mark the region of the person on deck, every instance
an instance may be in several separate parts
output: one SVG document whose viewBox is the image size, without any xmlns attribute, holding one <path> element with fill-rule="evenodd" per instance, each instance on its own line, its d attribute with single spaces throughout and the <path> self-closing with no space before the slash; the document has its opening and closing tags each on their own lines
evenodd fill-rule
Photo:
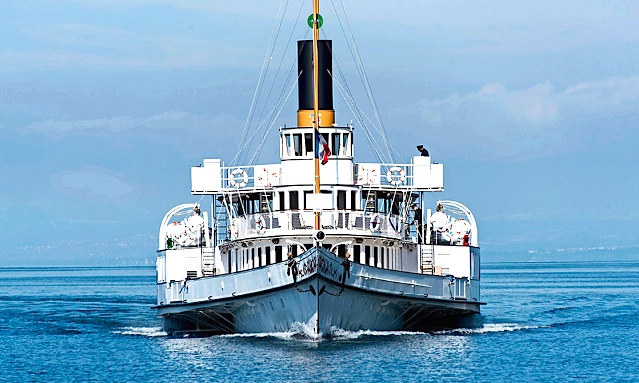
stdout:
<svg viewBox="0 0 639 383">
<path fill-rule="evenodd" d="M 419 243 L 421 243 L 422 237 L 421 239 L 422 216 L 422 210 L 417 203 L 413 203 L 410 207 L 414 210 L 413 219 L 412 221 L 405 224 L 405 239 L 410 239 L 411 225 L 415 225 L 416 229 L 417 237 Z"/>
<path fill-rule="evenodd" d="M 429 221 L 431 225 L 432 229 L 431 234 L 431 242 L 435 244 L 445 244 L 448 242 L 442 239 L 442 234 L 448 221 L 448 218 L 444 212 L 442 204 L 438 204 L 435 213 L 431 217 Z"/>
<path fill-rule="evenodd" d="M 418 243 L 421 244 L 423 235 L 422 230 L 422 210 L 417 203 L 415 203 L 410 206 L 412 207 L 414 211 L 414 215 L 413 224 L 415 225 L 417 234 Z"/>
<path fill-rule="evenodd" d="M 417 149 L 421 154 L 421 156 L 429 157 L 429 153 L 427 149 L 425 149 L 423 145 L 419 145 L 418 144 Z"/>
</svg>

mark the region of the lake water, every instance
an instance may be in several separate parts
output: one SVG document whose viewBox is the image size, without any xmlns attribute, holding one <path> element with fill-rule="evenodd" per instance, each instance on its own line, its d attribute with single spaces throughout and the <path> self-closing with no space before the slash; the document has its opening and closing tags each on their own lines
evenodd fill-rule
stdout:
<svg viewBox="0 0 639 383">
<path fill-rule="evenodd" d="M 316 343 L 288 333 L 198 338 L 170 338 L 160 331 L 160 322 L 150 308 L 154 304 L 155 272 L 152 268 L 0 268 L 0 381 L 13 382 L 236 382 L 351 382 L 374 381 L 421 382 L 547 382 L 551 381 L 604 382 L 639 382 L 639 262 L 567 262 L 563 263 L 487 263 L 482 266 L 482 299 L 489 304 L 482 308 L 481 323 L 477 329 L 418 334 L 373 332 L 343 333 L 333 340 Z"/>
</svg>

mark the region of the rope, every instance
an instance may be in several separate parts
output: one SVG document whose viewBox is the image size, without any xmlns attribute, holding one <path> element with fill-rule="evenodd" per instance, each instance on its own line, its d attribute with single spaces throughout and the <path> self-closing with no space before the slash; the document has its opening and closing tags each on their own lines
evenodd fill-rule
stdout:
<svg viewBox="0 0 639 383">
<path fill-rule="evenodd" d="M 262 120 L 263 111 L 265 110 L 269 99 L 284 61 L 284 55 L 282 55 L 279 66 L 263 108 L 259 121 L 261 121 L 253 134 L 247 140 L 245 134 L 240 142 L 238 150 L 235 156 L 231 162 L 235 164 L 242 157 L 245 148 L 251 144 L 253 139 L 263 125 L 268 122 L 270 117 L 274 115 L 270 121 L 269 129 L 249 161 L 249 165 L 252 165 L 259 156 L 266 136 L 275 122 L 287 100 L 289 99 L 292 89 L 288 91 L 289 86 L 295 86 L 300 74 L 294 78 L 297 60 L 293 61 L 281 91 L 275 105 L 269 114 Z M 297 28 L 298 22 L 296 22 L 292 29 L 288 39 L 287 47 L 290 46 L 290 42 L 295 33 L 295 29 Z M 298 12 L 298 16 L 295 20 L 300 20 L 300 15 L 303 9 L 303 3 Z M 309 30 L 307 29 L 305 36 L 308 36 Z M 289 48 L 286 48 L 285 54 Z M 289 84 L 293 81 L 293 85 Z"/>
<path fill-rule="evenodd" d="M 366 123 L 362 117 L 363 112 L 358 106 L 355 102 L 351 94 L 347 94 L 346 91 L 341 83 L 333 78 L 335 83 L 337 87 L 352 113 L 353 113 L 360 123 L 363 129 L 365 136 L 370 144 L 374 154 L 379 162 L 387 162 L 387 159 L 382 157 L 383 153 L 375 141 L 373 136 L 367 126 Z"/>
<path fill-rule="evenodd" d="M 287 96 L 284 101 L 279 105 L 279 109 L 269 125 L 269 126 L 266 132 L 263 136 L 248 164 L 249 166 L 253 165 L 258 156 L 262 149 L 267 137 L 275 123 L 281 112 L 284 106 L 290 95 L 295 87 L 295 83 L 290 89 Z M 276 108 L 278 107 L 276 104 Z M 253 134 L 257 133 L 257 131 Z"/>
<path fill-rule="evenodd" d="M 269 90 L 268 94 L 258 121 L 262 121 L 262 117 L 267 105 L 274 87 L 284 61 L 283 57 L 284 58 L 291 44 L 291 41 L 300 18 L 301 13 L 305 3 L 301 2 L 297 17 L 295 19 L 296 21 L 290 34 L 287 42 L 285 45 L 285 49 L 279 64 L 273 81 Z"/>
<path fill-rule="evenodd" d="M 274 48 L 278 37 L 285 11 L 281 13 L 281 19 L 279 18 L 284 0 L 280 0 L 280 4 L 269 42 L 256 88 L 253 97 L 243 132 L 238 146 L 238 152 L 231 162 L 233 166 L 240 157 L 242 144 L 245 140 L 249 130 L 250 125 L 252 122 L 253 112 L 255 108 L 256 102 L 262 90 L 261 85 L 266 76 Z M 287 0 L 285 5 L 289 5 Z"/>
<path fill-rule="evenodd" d="M 374 112 L 375 117 L 378 123 L 379 129 L 378 131 L 382 137 L 389 155 L 391 162 L 395 162 L 391 151 L 391 147 L 382 122 L 374 96 L 373 96 L 369 81 L 355 41 L 352 29 L 342 0 L 340 2 L 349 31 L 351 40 L 349 41 L 345 34 L 341 20 L 338 15 L 337 17 L 348 44 L 352 43 L 355 51 L 355 55 L 349 45 L 349 49 L 354 58 L 365 89 Z M 330 0 L 334 8 L 335 8 L 333 0 Z M 336 14 L 337 15 L 337 10 L 335 10 Z"/>
</svg>

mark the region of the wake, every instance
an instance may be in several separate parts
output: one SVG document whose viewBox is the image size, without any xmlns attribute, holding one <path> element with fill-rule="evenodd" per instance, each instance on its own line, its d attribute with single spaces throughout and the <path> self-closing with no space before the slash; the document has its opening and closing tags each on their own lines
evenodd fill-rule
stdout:
<svg viewBox="0 0 639 383">
<path fill-rule="evenodd" d="M 124 327 L 111 333 L 131 336 L 159 337 L 164 337 L 168 335 L 166 332 L 162 331 L 162 327 Z"/>
<path fill-rule="evenodd" d="M 480 327 L 474 328 L 462 328 L 438 331 L 432 334 L 439 335 L 452 335 L 456 334 L 459 335 L 482 334 L 490 333 L 511 332 L 536 329 L 543 328 L 549 326 L 533 326 L 523 325 L 512 323 L 498 323 L 494 324 L 485 324 Z"/>
<path fill-rule="evenodd" d="M 260 333 L 242 333 L 215 335 L 212 337 L 225 338 L 251 338 L 258 339 L 273 338 L 285 341 L 301 341 L 316 342 L 322 340 L 331 340 L 335 341 L 352 340 L 371 337 L 422 336 L 461 335 L 466 335 L 511 332 L 530 330 L 551 327 L 542 325 L 538 326 L 522 325 L 514 323 L 504 323 L 484 324 L 480 327 L 472 328 L 461 328 L 429 332 L 395 331 L 381 331 L 367 330 L 349 331 L 339 328 L 333 327 L 329 333 L 323 333 L 318 336 L 314 332 L 314 328 L 307 323 L 294 323 L 288 331 Z M 123 327 L 111 333 L 130 336 L 142 336 L 151 338 L 156 337 L 168 337 L 167 333 L 162 331 L 161 327 Z M 189 337 L 188 333 L 183 336 Z"/>
</svg>

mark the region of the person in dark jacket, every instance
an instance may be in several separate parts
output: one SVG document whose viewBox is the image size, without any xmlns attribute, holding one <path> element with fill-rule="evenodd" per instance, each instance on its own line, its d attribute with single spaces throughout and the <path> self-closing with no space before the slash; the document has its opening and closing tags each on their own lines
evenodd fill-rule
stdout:
<svg viewBox="0 0 639 383">
<path fill-rule="evenodd" d="M 411 206 L 414 211 L 414 214 L 413 223 L 415 226 L 417 234 L 418 242 L 420 245 L 422 242 L 422 214 L 423 214 L 422 210 L 419 206 L 419 205 L 415 203 Z"/>
<path fill-rule="evenodd" d="M 423 145 L 419 145 L 418 144 L 417 149 L 421 154 L 421 156 L 429 157 L 429 153 L 427 149 L 425 149 Z"/>
</svg>

